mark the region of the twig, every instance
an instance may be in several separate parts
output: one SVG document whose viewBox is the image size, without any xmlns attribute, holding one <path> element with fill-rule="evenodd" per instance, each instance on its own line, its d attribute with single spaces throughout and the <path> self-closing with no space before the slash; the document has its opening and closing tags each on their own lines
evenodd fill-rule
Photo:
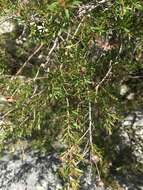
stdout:
<svg viewBox="0 0 143 190">
<path fill-rule="evenodd" d="M 108 71 L 102 80 L 97 84 L 95 88 L 96 88 L 96 93 L 97 95 L 98 91 L 99 88 L 102 84 L 107 78 L 109 76 L 112 69 L 111 60 L 110 62 L 110 66 Z"/>
<path fill-rule="evenodd" d="M 57 48 L 59 36 L 57 37 L 55 38 L 57 39 L 55 39 L 52 47 L 49 52 L 47 57 L 47 61 L 44 63 L 44 67 L 49 63 L 50 57 L 52 53 L 55 49 L 56 48 Z"/>
<path fill-rule="evenodd" d="M 17 17 L 13 15 L 8 17 L 7 17 L 3 19 L 0 21 L 0 25 L 4 24 L 3 23 L 12 19 L 16 19 Z"/>
<path fill-rule="evenodd" d="M 37 54 L 43 46 L 45 44 L 41 43 L 39 47 L 32 53 L 24 63 L 21 68 L 17 71 L 16 76 L 20 74 L 24 68 L 33 57 L 33 56 Z"/>
<path fill-rule="evenodd" d="M 67 33 L 65 30 L 65 32 L 67 35 L 66 41 L 68 41 L 70 36 L 71 36 L 70 31 L 71 30 L 69 26 Z"/>
<path fill-rule="evenodd" d="M 8 111 L 0 118 L 4 119 L 7 115 L 10 115 L 8 114 L 12 112 L 16 110 L 14 109 L 12 109 Z"/>
<path fill-rule="evenodd" d="M 73 40 L 74 38 L 78 32 L 82 23 L 83 22 L 85 17 L 84 16 L 77 27 L 76 31 L 75 32 L 72 37 Z"/>
<path fill-rule="evenodd" d="M 92 114 L 91 103 L 89 100 L 89 109 L 88 107 L 89 111 L 88 109 L 89 115 L 89 129 L 88 127 L 89 133 L 89 140 L 91 148 L 91 153 L 92 151 L 93 144 L 92 139 Z"/>
<path fill-rule="evenodd" d="M 63 158 L 64 158 L 70 154 L 72 150 L 73 151 L 74 150 L 75 146 L 74 144 L 63 156 Z M 88 128 L 79 140 L 78 140 L 76 144 L 79 144 L 82 139 L 86 136 L 89 131 L 89 130 Z"/>
<path fill-rule="evenodd" d="M 20 123 L 19 128 L 31 117 L 28 116 Z"/>
<path fill-rule="evenodd" d="M 130 76 L 131 79 L 143 79 L 143 76 Z"/>
<path fill-rule="evenodd" d="M 40 92 L 36 94 L 37 93 L 33 93 L 32 95 L 29 99 L 28 101 L 27 99 L 27 103 L 30 103 L 31 99 L 37 96 L 40 96 L 44 91 L 45 90 L 41 90 Z"/>
<path fill-rule="evenodd" d="M 88 127 L 89 131 L 89 138 L 90 152 L 89 151 L 90 155 L 90 162 L 91 164 L 90 171 L 92 174 L 92 164 L 93 150 L 93 144 L 92 129 L 93 124 L 92 121 L 92 109 L 90 99 L 89 102 L 89 106 L 88 110 L 89 114 L 89 129 Z M 98 163 L 94 163 L 96 167 L 97 172 L 99 179 L 101 179 L 99 170 L 97 164 Z"/>
<path fill-rule="evenodd" d="M 40 71 L 40 67 L 39 67 L 35 76 L 33 80 L 35 82 L 38 77 Z"/>
<path fill-rule="evenodd" d="M 109 1 L 107 0 L 102 0 L 98 2 L 97 1 L 95 5 L 95 2 L 88 3 L 79 7 L 79 11 L 78 9 L 77 15 L 79 18 L 90 12 L 103 4 Z"/>
<path fill-rule="evenodd" d="M 92 112 L 91 103 L 89 95 L 89 90 L 88 92 L 88 96 L 89 100 L 88 105 L 88 115 L 89 125 L 88 129 L 89 133 L 89 150 L 90 164 L 90 176 L 92 172 L 92 156 L 93 148 L 92 133 Z"/>
<path fill-rule="evenodd" d="M 67 126 L 68 134 L 70 134 L 70 119 L 69 106 L 69 102 L 68 98 L 66 98 L 67 108 Z"/>
</svg>

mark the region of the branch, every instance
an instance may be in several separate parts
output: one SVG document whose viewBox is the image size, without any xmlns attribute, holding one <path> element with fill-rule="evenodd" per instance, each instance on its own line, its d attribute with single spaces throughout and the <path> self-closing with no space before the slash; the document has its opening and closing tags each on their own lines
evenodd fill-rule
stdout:
<svg viewBox="0 0 143 190">
<path fill-rule="evenodd" d="M 45 44 L 41 43 L 39 47 L 32 53 L 24 63 L 21 68 L 17 71 L 16 76 L 20 74 L 24 68 L 34 56 L 35 55 L 38 53 L 43 46 Z"/>
<path fill-rule="evenodd" d="M 57 48 L 58 44 L 59 36 L 57 36 L 54 41 L 53 45 L 48 54 L 47 59 L 46 57 L 47 61 L 43 64 L 43 67 L 46 67 L 48 64 L 50 60 L 50 57 L 54 50 Z"/>
<path fill-rule="evenodd" d="M 88 108 L 89 116 L 89 139 L 91 148 L 91 150 L 93 145 L 92 138 L 92 114 L 91 103 L 89 100 L 89 107 L 88 105 L 89 109 Z"/>
<path fill-rule="evenodd" d="M 0 21 L 0 25 L 4 24 L 3 23 L 13 19 L 16 19 L 17 17 L 13 15 L 6 17 L 1 20 Z"/>
<path fill-rule="evenodd" d="M 95 88 L 96 89 L 96 93 L 97 95 L 98 91 L 99 88 L 102 84 L 108 77 L 109 76 L 112 69 L 112 66 L 110 61 L 110 67 L 108 71 L 102 80 L 97 84 Z"/>
<path fill-rule="evenodd" d="M 107 0 L 102 0 L 99 2 L 92 2 L 88 3 L 85 5 L 80 6 L 77 13 L 77 17 L 81 18 L 82 17 L 86 14 L 90 13 L 91 11 L 102 5 L 107 2 L 109 1 Z"/>
</svg>

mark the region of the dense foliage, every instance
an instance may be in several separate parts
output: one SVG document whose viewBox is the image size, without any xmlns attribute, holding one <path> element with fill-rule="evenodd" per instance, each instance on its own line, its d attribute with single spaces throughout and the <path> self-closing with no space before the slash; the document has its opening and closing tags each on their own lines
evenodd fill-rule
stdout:
<svg viewBox="0 0 143 190">
<path fill-rule="evenodd" d="M 109 0 L 93 1 L 60 0 L 24 1 L 0 0 L 1 16 L 12 15 L 13 20 L 18 26 L 18 30 L 11 34 L 0 35 L 1 47 L 6 47 L 0 49 L 0 82 L 1 94 L 12 97 L 13 101 L 4 112 L 3 118 L 9 122 L 4 123 L 3 132 L 0 136 L 1 148 L 9 139 L 12 142 L 27 138 L 32 143 L 33 147 L 39 148 L 43 151 L 54 151 L 59 152 L 63 166 L 59 172 L 67 182 L 65 189 L 69 186 L 73 189 L 78 189 L 78 180 L 82 173 L 82 169 L 87 165 L 92 165 L 92 169 L 99 175 L 106 177 L 108 174 L 114 154 L 114 145 L 112 142 L 112 137 L 113 131 L 117 129 L 120 124 L 119 120 L 127 109 L 134 109 L 142 106 L 142 94 L 141 90 L 142 86 L 140 75 L 143 68 L 142 62 L 143 36 L 143 5 L 141 0 L 121 0 L 113 1 Z M 120 96 L 120 84 L 125 83 L 131 84 L 130 89 L 136 92 L 134 99 L 126 100 Z"/>
</svg>

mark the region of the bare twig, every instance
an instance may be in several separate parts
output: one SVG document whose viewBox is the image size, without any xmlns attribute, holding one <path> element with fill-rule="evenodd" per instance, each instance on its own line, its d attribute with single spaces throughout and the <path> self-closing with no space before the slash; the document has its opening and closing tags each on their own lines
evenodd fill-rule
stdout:
<svg viewBox="0 0 143 190">
<path fill-rule="evenodd" d="M 84 5 L 80 6 L 78 11 L 77 14 L 79 18 L 80 18 L 86 14 L 90 12 L 100 6 L 109 1 L 107 0 L 102 0 L 98 2 L 91 2 Z"/>
<path fill-rule="evenodd" d="M 89 133 L 89 150 L 90 164 L 90 169 L 89 167 L 90 171 L 90 176 L 92 172 L 92 156 L 93 148 L 92 133 L 92 112 L 91 103 L 89 95 L 89 90 L 88 92 L 88 96 L 89 100 L 88 105 L 88 117 L 89 125 L 88 129 Z"/>
<path fill-rule="evenodd" d="M 92 140 L 92 114 L 91 103 L 89 100 L 89 111 L 88 109 L 89 113 L 89 138 L 91 149 L 92 152 L 93 143 Z"/>
<path fill-rule="evenodd" d="M 11 15 L 11 16 L 3 18 L 0 22 L 0 24 L 1 26 L 4 22 L 14 19 L 18 18 L 17 17 L 13 15 Z"/>
<path fill-rule="evenodd" d="M 19 128 L 25 124 L 23 123 L 27 123 L 25 122 L 31 117 L 28 116 L 20 123 Z"/>
<path fill-rule="evenodd" d="M 48 66 L 49 60 L 50 62 L 50 57 L 53 52 L 57 47 L 59 38 L 59 36 L 57 36 L 54 41 L 53 45 L 48 54 L 47 58 L 46 58 L 47 60 L 44 64 L 44 68 L 47 64 Z"/>
<path fill-rule="evenodd" d="M 96 88 L 96 93 L 97 95 L 98 91 L 99 88 L 106 79 L 107 79 L 111 72 L 112 68 L 111 61 L 110 62 L 110 66 L 108 71 L 102 80 L 97 84 L 95 88 Z"/>
<path fill-rule="evenodd" d="M 69 106 L 69 102 L 68 98 L 66 98 L 67 108 L 67 126 L 68 134 L 70 134 L 70 119 Z"/>
<path fill-rule="evenodd" d="M 143 79 L 143 76 L 130 76 L 131 79 Z"/>
<path fill-rule="evenodd" d="M 33 80 L 34 80 L 34 83 L 38 77 L 40 71 L 40 67 L 39 67 L 35 76 Z"/>
<path fill-rule="evenodd" d="M 33 98 L 37 96 L 37 97 L 41 95 L 44 91 L 44 90 L 39 91 L 41 92 L 35 93 L 35 91 L 29 99 L 28 101 L 27 99 L 27 103 L 29 103 L 31 100 Z"/>
<path fill-rule="evenodd" d="M 12 109 L 8 111 L 2 116 L 2 120 L 3 119 L 12 112 L 16 110 L 14 109 Z"/>
<path fill-rule="evenodd" d="M 88 127 L 89 133 L 89 138 L 90 152 L 89 151 L 90 155 L 90 162 L 91 166 L 90 169 L 91 171 L 90 172 L 92 173 L 92 164 L 93 150 L 93 144 L 92 129 L 93 124 L 92 121 L 92 108 L 90 100 L 89 101 L 89 106 L 88 104 L 89 109 L 88 107 L 89 117 L 89 129 Z M 98 168 L 97 163 L 93 163 L 95 164 L 98 176 L 100 179 L 100 173 Z"/>
<path fill-rule="evenodd" d="M 63 156 L 64 159 L 66 156 L 67 156 L 74 150 L 75 146 L 74 144 Z M 78 145 L 87 134 L 88 134 L 89 130 L 88 128 L 79 140 L 78 140 L 76 144 Z"/>
<path fill-rule="evenodd" d="M 72 37 L 73 40 L 74 38 L 78 32 L 82 23 L 83 22 L 85 17 L 84 16 L 77 27 L 76 31 L 75 32 Z"/>
<path fill-rule="evenodd" d="M 38 53 L 43 46 L 45 44 L 41 43 L 37 49 L 32 53 L 24 63 L 21 68 L 17 71 L 16 76 L 20 74 L 24 68 L 34 56 L 35 55 Z"/>
<path fill-rule="evenodd" d="M 30 81 L 34 82 L 38 80 L 42 80 L 50 78 L 48 77 L 50 76 L 45 76 L 39 77 L 35 76 L 34 78 L 29 78 L 31 77 L 27 78 L 25 76 L 21 75 L 16 76 L 14 75 L 2 75 L 1 77 L 0 75 L 0 79 L 7 79 L 5 78 L 12 80 L 17 80 L 17 79 L 21 80 L 25 83 L 30 82 Z"/>
</svg>

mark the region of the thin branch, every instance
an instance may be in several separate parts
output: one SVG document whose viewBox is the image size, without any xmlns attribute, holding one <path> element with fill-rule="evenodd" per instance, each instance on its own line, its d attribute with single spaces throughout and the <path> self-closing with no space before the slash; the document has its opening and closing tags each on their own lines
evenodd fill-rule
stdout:
<svg viewBox="0 0 143 190">
<path fill-rule="evenodd" d="M 66 98 L 67 108 L 67 126 L 68 134 L 70 134 L 70 119 L 69 106 L 69 102 L 68 98 Z"/>
<path fill-rule="evenodd" d="M 54 50 L 57 48 L 59 36 L 58 35 L 54 41 L 53 45 L 48 54 L 47 58 L 46 58 L 47 60 L 44 64 L 44 68 L 47 64 L 48 66 L 49 60 L 50 62 L 50 57 Z"/>
<path fill-rule="evenodd" d="M 143 79 L 143 76 L 130 76 L 131 79 Z"/>
<path fill-rule="evenodd" d="M 1 117 L 2 119 L 2 120 L 8 115 L 12 112 L 16 110 L 14 109 L 12 109 L 8 111 Z"/>
<path fill-rule="evenodd" d="M 93 124 L 92 121 L 92 108 L 90 100 L 89 101 L 89 106 L 88 104 L 89 109 L 88 107 L 89 117 L 89 129 L 88 127 L 89 131 L 89 138 L 90 152 L 89 151 L 90 155 L 90 162 L 91 166 L 90 169 L 91 171 L 90 172 L 92 173 L 92 164 L 93 150 L 93 144 L 92 129 Z M 98 168 L 97 163 L 94 163 L 96 167 L 97 173 L 100 180 L 101 178 L 100 177 L 100 173 Z"/>
<path fill-rule="evenodd" d="M 25 124 L 23 123 L 27 123 L 25 122 L 31 117 L 28 116 L 20 123 L 19 128 Z"/>
<path fill-rule="evenodd" d="M 35 76 L 33 80 L 35 82 L 38 77 L 40 71 L 40 67 L 39 67 Z"/>
<path fill-rule="evenodd" d="M 102 82 L 103 84 L 106 79 L 107 79 L 111 72 L 112 68 L 111 61 L 110 62 L 110 66 L 108 71 L 102 80 L 97 84 L 95 88 L 96 88 L 96 95 L 98 92 L 99 87 L 102 85 Z"/>
<path fill-rule="evenodd" d="M 18 80 L 23 80 L 24 83 L 31 82 L 29 81 L 35 82 L 37 80 L 42 80 L 47 79 L 50 77 L 48 76 L 36 77 L 32 78 L 28 77 L 30 78 L 26 78 L 25 76 L 21 75 L 16 76 L 12 75 L 2 75 L 1 77 L 0 75 L 0 79 L 6 79 L 6 78 L 11 80 L 15 80 L 20 79 Z"/>
<path fill-rule="evenodd" d="M 77 17 L 81 18 L 81 17 L 95 9 L 100 6 L 109 1 L 110 0 L 102 0 L 98 2 L 91 2 L 84 5 L 80 6 L 77 13 Z"/>
<path fill-rule="evenodd" d="M 74 145 L 63 155 L 63 159 L 64 158 L 69 155 L 73 150 L 74 152 L 75 145 Z M 88 128 L 79 140 L 78 140 L 76 144 L 78 145 L 87 134 L 88 134 L 89 130 Z"/>
<path fill-rule="evenodd" d="M 40 50 L 43 46 L 45 44 L 41 43 L 37 49 L 32 53 L 24 63 L 21 68 L 17 71 L 16 76 L 20 74 L 24 68 L 29 62 Z"/>
<path fill-rule="evenodd" d="M 78 32 L 83 21 L 84 21 L 85 17 L 84 16 L 77 27 L 76 31 L 75 32 L 72 37 L 73 40 L 74 38 Z"/>
<path fill-rule="evenodd" d="M 8 17 L 7 17 L 3 19 L 0 21 L 0 25 L 4 24 L 3 23 L 13 19 L 16 19 L 17 17 L 13 15 Z"/>
<path fill-rule="evenodd" d="M 91 149 L 91 151 L 93 146 L 92 137 L 92 114 L 91 103 L 89 100 L 89 111 L 88 109 L 89 113 L 89 138 Z"/>
</svg>

